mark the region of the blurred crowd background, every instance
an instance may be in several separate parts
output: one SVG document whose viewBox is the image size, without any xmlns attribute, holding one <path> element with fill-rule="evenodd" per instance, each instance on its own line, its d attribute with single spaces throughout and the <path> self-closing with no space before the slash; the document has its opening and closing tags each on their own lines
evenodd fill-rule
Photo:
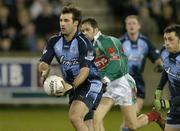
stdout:
<svg viewBox="0 0 180 131">
<path fill-rule="evenodd" d="M 135 15 L 139 16 L 139 18 L 141 22 L 141 32 L 152 40 L 157 39 L 162 36 L 164 28 L 171 24 L 176 23 L 180 24 L 180 0 L 127 0 L 123 1 L 117 0 L 107 0 L 113 14 L 116 19 L 119 19 L 120 22 L 124 22 L 121 20 L 124 20 L 127 15 L 135 14 Z M 123 33 L 124 29 L 122 29 L 122 31 Z"/>
<path fill-rule="evenodd" d="M 73 3 L 73 0 L 0 0 L 0 48 L 1 52 L 18 51 L 41 52 L 46 44 L 46 40 L 52 35 L 59 32 L 59 12 L 63 6 L 69 3 Z M 120 35 L 125 32 L 124 26 L 118 26 L 123 24 L 126 16 L 132 14 L 138 15 L 140 18 L 142 26 L 142 33 L 143 33 L 152 39 L 158 39 L 162 34 L 165 27 L 173 23 L 180 23 L 180 0 L 103 0 L 107 3 L 110 14 L 106 15 L 113 15 L 115 23 L 119 29 L 117 29 L 118 33 L 115 34 L 120 36 Z M 108 35 L 114 35 L 109 32 Z M 93 8 L 92 6 L 88 8 Z M 75 1 L 78 2 L 78 0 Z M 101 8 L 101 6 L 98 7 Z"/>
</svg>

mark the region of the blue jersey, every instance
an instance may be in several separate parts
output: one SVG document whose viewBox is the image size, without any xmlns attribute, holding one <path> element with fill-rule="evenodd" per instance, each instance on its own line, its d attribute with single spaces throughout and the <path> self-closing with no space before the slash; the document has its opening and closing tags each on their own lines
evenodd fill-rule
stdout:
<svg viewBox="0 0 180 131">
<path fill-rule="evenodd" d="M 165 48 L 161 53 L 161 57 L 163 61 L 163 67 L 166 73 L 168 80 L 169 87 L 170 93 L 171 100 L 172 99 L 177 96 L 180 96 L 180 53 L 173 54 L 169 53 Z"/>
<path fill-rule="evenodd" d="M 49 39 L 45 50 L 44 51 L 40 61 L 43 61 L 49 64 L 50 64 L 54 56 L 60 65 L 60 68 L 64 78 L 67 82 L 72 83 L 76 77 L 79 73 L 81 68 L 86 67 L 87 67 L 91 70 L 87 79 L 99 79 L 99 75 L 98 70 L 94 63 L 95 53 L 94 48 L 93 50 L 92 43 L 81 33 L 79 32 L 78 31 L 70 42 L 67 42 L 63 35 L 61 35 L 55 36 Z"/>
<path fill-rule="evenodd" d="M 180 98 L 180 52 L 174 54 L 170 53 L 165 49 L 163 49 L 161 53 L 161 57 L 163 62 L 163 69 L 164 67 L 163 75 L 160 77 L 166 77 L 166 78 L 168 81 L 168 83 L 170 94 L 171 105 L 170 110 L 167 115 L 167 123 L 170 124 L 180 124 L 180 108 L 179 104 Z"/>
<path fill-rule="evenodd" d="M 144 70 L 145 63 L 147 56 L 154 64 L 154 61 L 158 59 L 160 57 L 159 50 L 156 49 L 146 37 L 141 34 L 139 34 L 137 41 L 134 42 L 130 40 L 128 34 L 126 34 L 119 40 L 123 43 L 122 44 L 124 51 L 125 54 L 128 58 L 129 73 L 133 76 L 140 75 Z"/>
</svg>

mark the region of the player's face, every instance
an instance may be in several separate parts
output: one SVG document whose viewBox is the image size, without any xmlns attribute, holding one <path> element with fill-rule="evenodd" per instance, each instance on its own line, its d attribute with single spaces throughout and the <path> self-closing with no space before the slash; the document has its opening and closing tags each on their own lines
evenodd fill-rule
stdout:
<svg viewBox="0 0 180 131">
<path fill-rule="evenodd" d="M 140 25 L 137 19 L 133 18 L 128 18 L 126 21 L 126 29 L 129 34 L 134 34 L 138 33 L 140 29 Z"/>
<path fill-rule="evenodd" d="M 171 33 L 166 33 L 164 34 L 164 38 L 165 46 L 168 51 L 172 53 L 176 53 L 176 52 L 180 51 L 180 39 L 176 36 L 175 32 L 169 32 Z"/>
<path fill-rule="evenodd" d="M 65 35 L 68 35 L 72 33 L 77 26 L 77 23 L 76 25 L 72 18 L 73 17 L 71 13 L 66 13 L 68 14 L 61 14 L 60 17 L 60 25 L 61 33 Z"/>
<path fill-rule="evenodd" d="M 84 23 L 83 25 L 82 23 L 81 29 L 82 33 L 91 41 L 93 40 L 95 35 L 96 35 L 95 30 L 89 23 Z"/>
</svg>

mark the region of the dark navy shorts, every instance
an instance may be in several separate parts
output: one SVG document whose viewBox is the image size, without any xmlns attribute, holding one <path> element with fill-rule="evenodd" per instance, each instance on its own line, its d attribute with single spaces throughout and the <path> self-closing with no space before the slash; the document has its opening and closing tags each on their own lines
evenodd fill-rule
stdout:
<svg viewBox="0 0 180 131">
<path fill-rule="evenodd" d="M 171 105 L 170 110 L 167 115 L 166 123 L 170 125 L 179 125 L 180 127 L 180 107 L 176 107 L 172 106 Z"/>
<path fill-rule="evenodd" d="M 85 116 L 84 121 L 88 120 L 93 119 L 94 114 L 94 110 L 90 110 Z"/>
<path fill-rule="evenodd" d="M 87 81 L 83 83 L 80 87 L 76 88 L 75 90 L 70 93 L 69 98 L 69 102 L 71 105 L 72 101 L 76 100 L 80 100 L 80 101 L 84 102 L 89 109 L 89 113 L 86 115 L 90 114 L 90 116 L 86 116 L 85 119 L 87 118 L 88 119 L 92 119 L 94 109 L 95 111 L 96 109 L 99 104 L 103 93 L 102 84 L 100 80 L 87 80 Z"/>
<path fill-rule="evenodd" d="M 137 97 L 144 99 L 145 99 L 145 83 L 143 79 L 138 78 L 138 79 L 133 77 L 136 83 L 137 91 Z"/>
</svg>

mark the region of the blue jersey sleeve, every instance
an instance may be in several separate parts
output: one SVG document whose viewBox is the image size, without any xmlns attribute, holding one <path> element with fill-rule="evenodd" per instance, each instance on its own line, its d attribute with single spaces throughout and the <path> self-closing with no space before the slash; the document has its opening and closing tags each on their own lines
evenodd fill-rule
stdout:
<svg viewBox="0 0 180 131">
<path fill-rule="evenodd" d="M 55 55 L 54 49 L 54 45 L 58 39 L 58 37 L 53 37 L 49 39 L 47 43 L 46 47 L 43 52 L 43 56 L 42 54 L 40 61 L 43 61 L 49 64 L 50 64 L 53 59 L 53 58 Z"/>
<path fill-rule="evenodd" d="M 94 61 L 95 55 L 92 45 L 92 43 L 86 38 L 82 36 L 81 36 L 77 39 L 81 39 L 79 41 L 81 42 L 77 43 L 80 45 L 78 45 L 79 51 L 79 58 L 80 68 L 86 67 L 90 68 L 91 64 L 92 66 L 92 61 Z"/>
<path fill-rule="evenodd" d="M 167 74 L 165 70 L 163 70 L 161 74 L 160 80 L 158 85 L 158 89 L 160 90 L 164 90 L 163 89 L 168 80 L 168 78 Z"/>
<path fill-rule="evenodd" d="M 150 60 L 154 63 L 159 57 L 160 59 L 160 51 L 154 47 L 150 41 L 148 40 L 146 40 L 149 48 L 148 56 Z"/>
</svg>

